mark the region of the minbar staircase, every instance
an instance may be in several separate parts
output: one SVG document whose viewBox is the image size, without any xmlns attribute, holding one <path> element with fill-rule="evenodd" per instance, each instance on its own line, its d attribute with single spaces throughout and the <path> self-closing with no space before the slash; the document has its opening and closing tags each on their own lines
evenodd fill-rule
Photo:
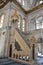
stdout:
<svg viewBox="0 0 43 65">
<path fill-rule="evenodd" d="M 31 42 L 30 41 L 23 32 L 20 32 L 22 31 L 16 28 L 15 31 L 15 39 L 18 43 L 20 46 L 22 50 L 23 51 L 17 51 L 16 48 L 13 52 L 13 58 L 17 59 L 18 60 L 22 60 L 27 62 L 28 60 L 28 63 L 30 61 L 31 53 Z M 29 63 L 29 64 L 30 64 L 31 63 Z"/>
</svg>

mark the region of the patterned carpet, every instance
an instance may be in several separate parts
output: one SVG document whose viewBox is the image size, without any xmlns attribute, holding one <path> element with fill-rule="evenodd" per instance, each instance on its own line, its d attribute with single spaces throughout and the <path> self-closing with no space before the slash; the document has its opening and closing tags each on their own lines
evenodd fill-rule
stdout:
<svg viewBox="0 0 43 65">
<path fill-rule="evenodd" d="M 9 59 L 6 57 L 0 57 L 0 65 L 31 65 L 26 63 L 16 61 L 15 59 L 15 61 L 11 59 Z"/>
</svg>

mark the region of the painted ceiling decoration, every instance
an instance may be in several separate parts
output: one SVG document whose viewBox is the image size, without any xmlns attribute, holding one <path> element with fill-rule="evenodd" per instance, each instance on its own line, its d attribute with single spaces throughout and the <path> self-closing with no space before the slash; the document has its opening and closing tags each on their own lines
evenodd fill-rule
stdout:
<svg viewBox="0 0 43 65">
<path fill-rule="evenodd" d="M 0 0 L 0 8 L 3 8 L 9 1 L 10 0 Z"/>
</svg>

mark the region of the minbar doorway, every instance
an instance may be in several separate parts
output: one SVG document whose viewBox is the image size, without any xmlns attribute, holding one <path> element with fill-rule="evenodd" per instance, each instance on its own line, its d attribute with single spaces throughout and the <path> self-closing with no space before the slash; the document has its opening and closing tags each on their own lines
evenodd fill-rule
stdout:
<svg viewBox="0 0 43 65">
<path fill-rule="evenodd" d="M 35 58 L 35 44 L 33 44 L 32 49 L 32 55 L 34 61 Z"/>
<path fill-rule="evenodd" d="M 12 45 L 11 43 L 9 53 L 9 57 L 12 57 Z"/>
</svg>

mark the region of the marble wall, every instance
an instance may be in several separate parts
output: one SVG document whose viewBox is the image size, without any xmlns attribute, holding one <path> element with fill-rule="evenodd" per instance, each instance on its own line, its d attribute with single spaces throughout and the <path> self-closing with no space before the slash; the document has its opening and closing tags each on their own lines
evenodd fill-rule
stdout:
<svg viewBox="0 0 43 65">
<path fill-rule="evenodd" d="M 26 25 L 27 23 L 26 29 L 27 27 L 27 32 L 31 31 L 30 30 L 30 24 L 32 19 L 34 19 L 34 22 L 37 22 L 35 20 L 39 17 L 43 17 L 43 7 L 39 9 L 28 14 L 26 20 Z M 33 25 L 34 27 L 34 25 L 33 23 L 31 26 L 31 30 Z"/>
<path fill-rule="evenodd" d="M 29 32 L 30 29 L 30 20 L 33 18 L 34 18 L 34 17 L 37 18 L 38 16 L 43 16 L 43 8 L 40 9 L 27 15 L 25 15 L 25 13 L 17 5 L 12 2 L 9 2 L 4 8 L 0 9 L 0 15 L 3 14 L 5 15 L 5 18 L 4 18 L 3 28 L 1 30 L 7 30 L 5 31 L 6 34 L 4 36 L 2 35 L 2 36 L 0 36 L 0 41 L 1 43 L 0 43 L 0 49 L 2 50 L 0 51 L 0 57 L 2 53 L 2 55 L 7 56 L 9 55 L 9 45 L 10 45 L 10 41 L 9 40 L 10 40 L 10 31 L 14 30 L 14 28 L 12 27 L 12 30 L 10 30 L 10 28 L 12 25 L 11 17 L 14 14 L 15 9 L 17 10 L 19 15 L 21 15 L 21 17 L 26 19 L 26 22 L 25 22 L 25 30 L 26 30 L 26 32 Z M 21 21 L 22 24 L 22 21 Z M 38 35 L 39 36 L 40 34 Z M 41 35 L 42 36 L 42 34 Z M 4 47 L 4 46 L 6 46 Z M 2 45 L 3 44 L 3 45 Z M 4 50 L 4 51 L 3 50 Z M 3 52 L 2 52 L 3 51 Z"/>
<path fill-rule="evenodd" d="M 0 53 L 0 57 L 1 55 L 4 56 L 8 56 L 9 52 L 9 46 L 10 42 L 9 44 L 10 40 L 9 42 L 10 37 L 10 33 L 11 21 L 11 17 L 14 13 L 15 9 L 17 9 L 18 13 L 18 14 L 22 16 L 23 19 L 25 16 L 24 12 L 18 7 L 16 6 L 18 5 L 16 5 L 12 2 L 13 3 L 9 2 L 4 8 L 0 9 L 0 15 L 3 14 L 5 15 L 3 26 L 1 29 L 2 31 L 5 30 L 7 31 L 5 31 L 6 35 L 4 35 L 0 36 L 0 51 L 1 49 Z"/>
<path fill-rule="evenodd" d="M 0 56 L 4 56 L 5 52 L 4 54 L 5 48 L 5 42 L 6 30 L 5 29 L 1 31 L 0 30 L 1 35 L 0 33 Z"/>
</svg>

